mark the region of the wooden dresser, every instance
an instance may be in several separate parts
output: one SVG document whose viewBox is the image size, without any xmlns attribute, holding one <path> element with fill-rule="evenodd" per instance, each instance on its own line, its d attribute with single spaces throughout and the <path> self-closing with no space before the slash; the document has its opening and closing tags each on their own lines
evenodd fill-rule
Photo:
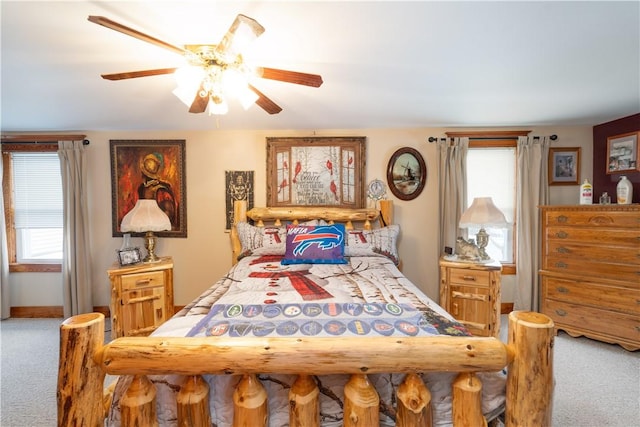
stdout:
<svg viewBox="0 0 640 427">
<path fill-rule="evenodd" d="M 115 265 L 107 271 L 111 282 L 111 335 L 112 339 L 124 336 L 147 336 L 174 314 L 173 295 L 173 260 L 169 257 L 164 257 L 158 262 L 140 264 L 122 267 Z"/>
<path fill-rule="evenodd" d="M 498 337 L 500 328 L 500 294 L 502 265 L 498 262 L 481 264 L 462 262 L 440 258 L 440 305 L 455 318 L 466 326 L 473 335 L 480 336 L 491 336 Z"/>
<path fill-rule="evenodd" d="M 628 350 L 640 349 L 640 205 L 629 205 L 549 206 L 541 207 L 542 236 L 541 281 L 541 312 L 552 318 L 557 329 L 563 330 L 573 336 L 584 336 L 610 343 L 616 343 Z"/>
</svg>

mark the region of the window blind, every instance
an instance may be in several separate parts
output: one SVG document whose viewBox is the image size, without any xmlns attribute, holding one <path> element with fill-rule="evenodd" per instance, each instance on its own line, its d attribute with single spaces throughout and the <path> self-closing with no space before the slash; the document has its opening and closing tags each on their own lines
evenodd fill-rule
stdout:
<svg viewBox="0 0 640 427">
<path fill-rule="evenodd" d="M 24 228 L 63 228 L 63 200 L 60 161 L 57 153 L 12 153 L 12 158 L 14 191 L 15 227 L 19 229 Z"/>
</svg>

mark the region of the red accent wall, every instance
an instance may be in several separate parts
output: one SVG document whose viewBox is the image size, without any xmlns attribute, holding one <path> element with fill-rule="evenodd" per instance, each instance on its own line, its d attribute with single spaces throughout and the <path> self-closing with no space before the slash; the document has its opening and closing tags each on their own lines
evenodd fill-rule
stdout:
<svg viewBox="0 0 640 427">
<path fill-rule="evenodd" d="M 640 113 L 598 125 L 593 127 L 593 194 L 594 203 L 598 203 L 599 198 L 602 193 L 606 191 L 611 197 L 611 202 L 615 204 L 616 198 L 616 186 L 621 176 L 626 175 L 629 180 L 633 183 L 633 192 L 632 203 L 640 203 L 640 172 L 631 172 L 619 173 L 607 175 L 606 170 L 608 161 L 607 156 L 607 138 L 613 136 L 636 131 L 640 131 Z"/>
</svg>

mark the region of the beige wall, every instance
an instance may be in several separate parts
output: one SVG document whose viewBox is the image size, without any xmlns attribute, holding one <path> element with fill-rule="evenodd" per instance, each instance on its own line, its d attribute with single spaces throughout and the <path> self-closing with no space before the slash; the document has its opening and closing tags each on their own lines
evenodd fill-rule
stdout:
<svg viewBox="0 0 640 427">
<path fill-rule="evenodd" d="M 438 298 L 438 278 L 437 261 L 441 251 L 437 246 L 438 212 L 437 146 L 426 141 L 429 136 L 443 136 L 446 129 L 424 128 L 420 129 L 385 129 L 314 131 L 227 131 L 222 130 L 161 132 L 88 132 L 87 137 L 91 142 L 87 150 L 90 168 L 88 185 L 90 192 L 89 207 L 91 234 L 94 306 L 108 306 L 110 294 L 106 271 L 115 260 L 116 251 L 121 245 L 123 239 L 111 237 L 111 189 L 109 139 L 186 139 L 187 211 L 188 238 L 160 238 L 156 252 L 161 255 L 171 255 L 174 259 L 175 305 L 185 305 L 217 280 L 231 265 L 229 237 L 225 230 L 224 205 L 225 201 L 224 170 L 253 170 L 255 178 L 255 205 L 266 204 L 265 167 L 266 155 L 265 138 L 271 136 L 367 136 L 366 182 L 378 177 L 386 182 L 387 163 L 394 151 L 405 146 L 412 147 L 421 152 L 427 165 L 427 181 L 423 193 L 413 201 L 399 201 L 388 192 L 388 198 L 394 199 L 395 221 L 401 225 L 399 249 L 405 275 L 437 302 Z M 11 278 L 11 306 L 46 306 L 62 304 L 59 274 L 43 273 L 12 273 Z M 559 138 L 553 146 L 582 147 L 581 177 L 592 178 L 592 130 L 591 126 L 546 128 L 524 126 L 517 129 L 532 129 L 532 135 L 557 134 Z M 578 204 L 578 186 L 551 188 L 551 201 L 555 204 Z M 503 288 L 504 301 L 511 301 L 513 279 L 506 278 Z M 142 239 L 134 238 L 133 244 L 143 247 Z"/>
</svg>

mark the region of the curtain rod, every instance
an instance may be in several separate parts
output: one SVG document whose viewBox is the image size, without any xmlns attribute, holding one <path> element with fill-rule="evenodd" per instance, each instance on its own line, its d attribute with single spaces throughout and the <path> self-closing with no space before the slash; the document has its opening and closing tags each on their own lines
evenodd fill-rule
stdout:
<svg viewBox="0 0 640 427">
<path fill-rule="evenodd" d="M 18 141 L 4 140 L 3 139 L 2 144 L 51 144 L 59 142 L 57 141 Z M 90 145 L 90 140 L 84 138 L 82 142 L 84 146 Z"/>
<path fill-rule="evenodd" d="M 470 140 L 477 140 L 488 139 L 492 140 L 509 139 L 515 139 L 512 137 L 470 137 Z M 442 138 L 438 139 L 437 137 L 429 137 L 428 140 L 429 143 L 433 143 L 439 141 L 437 140 L 445 141 L 448 139 L 446 138 Z M 549 138 L 553 141 L 557 140 L 558 136 L 556 134 L 552 134 Z M 541 137 L 539 136 L 534 136 L 533 139 L 538 139 Z"/>
</svg>

